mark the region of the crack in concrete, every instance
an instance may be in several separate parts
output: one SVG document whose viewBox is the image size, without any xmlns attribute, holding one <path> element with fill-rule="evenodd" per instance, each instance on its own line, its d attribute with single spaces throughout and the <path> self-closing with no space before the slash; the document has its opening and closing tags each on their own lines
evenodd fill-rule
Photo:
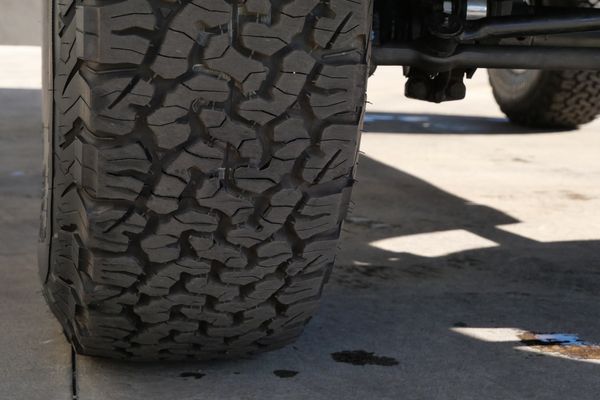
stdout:
<svg viewBox="0 0 600 400">
<path fill-rule="evenodd" d="M 78 400 L 79 398 L 78 390 L 77 373 L 77 355 L 74 348 L 72 346 L 71 351 L 71 388 L 72 400 Z"/>
</svg>

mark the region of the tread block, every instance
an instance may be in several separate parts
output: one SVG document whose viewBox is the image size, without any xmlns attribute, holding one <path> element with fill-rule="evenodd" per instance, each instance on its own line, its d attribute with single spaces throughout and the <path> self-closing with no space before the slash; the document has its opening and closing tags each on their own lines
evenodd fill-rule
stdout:
<svg viewBox="0 0 600 400">
<path fill-rule="evenodd" d="M 291 43 L 294 36 L 301 31 L 304 24 L 304 20 L 300 18 L 293 18 L 281 13 L 276 23 L 272 23 L 268 24 L 256 22 L 251 22 L 244 24 L 241 33 L 241 39 L 244 47 L 258 53 L 270 56 L 287 46 Z"/>
<path fill-rule="evenodd" d="M 127 34 L 128 29 L 137 28 L 151 31 L 155 29 L 156 18 L 149 2 L 145 0 L 129 0 L 122 2 L 96 6 L 78 6 L 76 15 L 77 29 L 78 57 L 83 60 L 101 63 L 124 63 L 141 64 L 150 44 L 149 40 L 134 34 Z"/>
</svg>

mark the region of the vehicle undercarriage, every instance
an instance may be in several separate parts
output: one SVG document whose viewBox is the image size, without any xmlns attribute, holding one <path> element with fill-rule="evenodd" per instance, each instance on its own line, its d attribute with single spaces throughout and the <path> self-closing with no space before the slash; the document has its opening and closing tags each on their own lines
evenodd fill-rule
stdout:
<svg viewBox="0 0 600 400">
<path fill-rule="evenodd" d="M 398 2 L 393 0 L 376 0 L 374 15 L 374 44 L 372 62 L 376 65 L 404 65 L 407 78 L 406 93 L 407 97 L 436 102 L 463 99 L 466 91 L 463 79 L 471 77 L 477 68 L 503 69 L 570 70 L 600 70 L 600 53 L 596 47 L 600 38 L 600 10 L 592 8 L 590 2 L 564 1 L 490 0 L 415 0 Z"/>
</svg>

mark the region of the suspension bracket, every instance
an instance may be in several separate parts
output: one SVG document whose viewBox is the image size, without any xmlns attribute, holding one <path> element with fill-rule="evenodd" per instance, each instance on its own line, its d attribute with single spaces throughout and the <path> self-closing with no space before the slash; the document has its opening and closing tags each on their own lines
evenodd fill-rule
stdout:
<svg viewBox="0 0 600 400">
<path fill-rule="evenodd" d="M 410 0 L 395 13 L 403 17 L 396 21 L 395 32 L 402 32 L 394 36 L 377 37 L 371 61 L 376 65 L 403 65 L 407 77 L 406 92 L 408 97 L 435 102 L 459 100 L 465 97 L 464 78 L 472 77 L 477 68 L 542 69 L 552 70 L 581 69 L 600 70 L 600 10 L 587 8 L 562 8 L 531 6 L 522 0 L 424 0 L 420 2 Z"/>
</svg>

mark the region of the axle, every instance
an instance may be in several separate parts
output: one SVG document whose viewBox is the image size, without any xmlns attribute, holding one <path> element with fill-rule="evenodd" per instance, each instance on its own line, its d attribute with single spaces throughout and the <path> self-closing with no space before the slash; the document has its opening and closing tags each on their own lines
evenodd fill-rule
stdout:
<svg viewBox="0 0 600 400">
<path fill-rule="evenodd" d="M 397 6 L 393 29 L 381 25 L 390 19 L 389 15 L 383 19 L 376 14 L 375 26 L 376 30 L 372 61 L 376 65 L 400 65 L 405 67 L 405 73 L 409 79 L 407 86 L 407 96 L 437 102 L 464 98 L 465 91 L 463 80 L 465 76 L 471 77 L 477 68 L 517 69 L 578 70 L 600 70 L 600 10 L 588 8 L 561 8 L 533 5 L 520 0 L 409 0 Z"/>
<path fill-rule="evenodd" d="M 550 47 L 500 46 L 488 46 L 460 45 L 452 55 L 443 57 L 430 55 L 411 47 L 378 48 L 373 52 L 373 60 L 378 65 L 401 65 L 417 67 L 433 73 L 448 71 L 459 68 L 463 69 L 478 68 L 503 69 L 537 69 L 560 70 L 570 69 L 585 70 L 600 70 L 600 49 L 590 48 Z"/>
</svg>

